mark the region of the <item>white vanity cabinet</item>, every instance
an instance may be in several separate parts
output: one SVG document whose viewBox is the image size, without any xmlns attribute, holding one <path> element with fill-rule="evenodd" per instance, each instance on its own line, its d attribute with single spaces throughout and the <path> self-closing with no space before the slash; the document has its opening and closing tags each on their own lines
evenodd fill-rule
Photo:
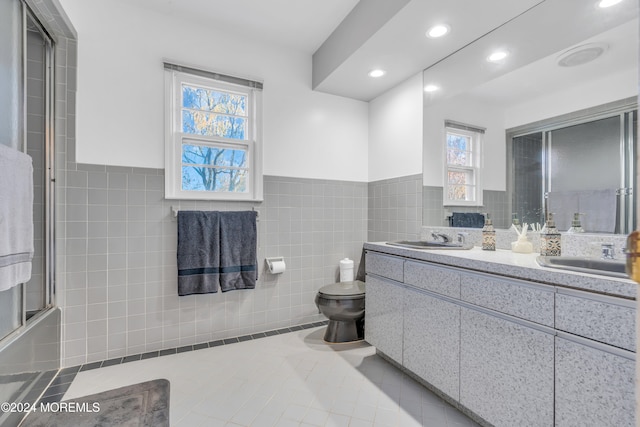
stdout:
<svg viewBox="0 0 640 427">
<path fill-rule="evenodd" d="M 407 288 L 404 293 L 404 317 L 403 366 L 451 397 L 458 401 L 459 393 L 460 365 L 460 335 L 459 331 L 461 307 L 438 296 L 421 291 Z"/>
<path fill-rule="evenodd" d="M 636 301 L 626 297 L 618 297 L 557 285 L 547 276 L 547 283 L 535 283 L 532 275 L 514 276 L 509 268 L 505 275 L 494 274 L 490 261 L 484 271 L 456 266 L 453 256 L 450 265 L 442 264 L 443 255 L 433 256 L 440 263 L 369 250 L 367 254 L 367 285 L 365 320 L 365 339 L 386 356 L 417 377 L 451 403 L 466 412 L 473 413 L 482 425 L 500 426 L 575 426 L 614 427 L 635 425 L 635 325 Z"/>
<path fill-rule="evenodd" d="M 541 327 L 515 318 L 464 307 L 461 312 L 460 351 L 460 403 L 490 423 L 496 426 L 552 426 L 554 417 L 554 335 L 552 329 Z"/>
<path fill-rule="evenodd" d="M 634 391 L 635 365 L 635 354 L 618 348 L 575 337 L 568 334 L 563 334 L 556 337 L 555 348 L 555 425 L 559 427 L 600 427 L 604 426 L 627 427 L 635 426 L 635 395 Z"/>
</svg>

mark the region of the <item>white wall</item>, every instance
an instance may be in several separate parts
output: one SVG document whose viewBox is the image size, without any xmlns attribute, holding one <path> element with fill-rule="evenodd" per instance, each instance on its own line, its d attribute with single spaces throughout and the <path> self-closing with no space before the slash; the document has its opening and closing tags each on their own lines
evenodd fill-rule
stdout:
<svg viewBox="0 0 640 427">
<path fill-rule="evenodd" d="M 264 109 L 264 173 L 268 175 L 360 181 L 367 181 L 367 103 L 311 91 L 311 54 L 264 44 L 261 40 L 242 40 L 242 28 L 232 35 L 216 30 L 215 25 L 207 27 L 135 7 L 122 0 L 97 1 L 77 0 L 60 0 L 77 30 L 79 39 L 78 70 L 76 161 L 86 163 L 155 168 L 164 168 L 163 99 L 164 78 L 162 60 L 166 59 L 223 73 L 244 76 L 264 81 L 263 105 Z"/>
<path fill-rule="evenodd" d="M 424 114 L 424 164 L 423 185 L 428 186 L 444 186 L 444 120 L 449 120 L 485 128 L 482 152 L 482 185 L 485 190 L 506 191 L 506 156 L 505 129 L 503 125 L 503 114 L 501 110 L 463 94 L 450 99 L 441 101 L 434 105 L 425 107 Z"/>
<path fill-rule="evenodd" d="M 369 103 L 369 182 L 374 181 L 423 173 L 422 172 L 423 126 L 423 108 L 422 71 Z"/>
<path fill-rule="evenodd" d="M 598 79 L 578 85 L 573 85 L 562 91 L 552 91 L 535 98 L 529 99 L 517 105 L 512 106 L 504 111 L 504 123 L 506 129 L 531 123 L 537 121 L 624 99 L 630 97 L 638 97 L 638 69 L 628 69 L 614 74 L 607 74 Z"/>
</svg>

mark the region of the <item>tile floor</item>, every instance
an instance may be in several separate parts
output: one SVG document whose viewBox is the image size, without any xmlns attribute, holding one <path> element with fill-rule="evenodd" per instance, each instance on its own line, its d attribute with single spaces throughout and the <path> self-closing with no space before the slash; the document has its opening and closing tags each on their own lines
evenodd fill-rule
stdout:
<svg viewBox="0 0 640 427">
<path fill-rule="evenodd" d="M 171 427 L 260 426 L 347 426 L 351 427 L 382 426 L 410 427 L 415 426 L 444 427 L 478 426 L 474 422 L 375 354 L 375 349 L 364 342 L 349 344 L 329 345 L 323 342 L 324 327 L 317 327 L 253 340 L 79 372 L 64 396 L 66 400 L 156 378 L 167 378 L 171 384 Z"/>
</svg>

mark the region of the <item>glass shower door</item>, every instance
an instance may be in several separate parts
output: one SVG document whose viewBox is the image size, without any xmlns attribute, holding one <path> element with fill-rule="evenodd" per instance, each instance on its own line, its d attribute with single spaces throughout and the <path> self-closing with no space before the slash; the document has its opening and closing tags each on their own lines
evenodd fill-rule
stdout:
<svg viewBox="0 0 640 427">
<path fill-rule="evenodd" d="M 28 154 L 32 158 L 34 191 L 33 217 L 34 229 L 34 253 L 31 280 L 0 292 L 0 341 L 26 323 L 29 318 L 51 306 L 51 291 L 53 274 L 52 251 L 53 186 L 50 176 L 53 164 L 52 103 L 53 96 L 52 63 L 53 47 L 51 39 L 20 1 L 10 0 L 0 0 L 0 143 Z"/>
<path fill-rule="evenodd" d="M 548 169 L 548 208 L 550 212 L 555 212 L 556 224 L 559 230 L 567 230 L 575 213 L 583 214 L 581 220 L 584 230 L 588 232 L 609 233 L 629 233 L 634 227 L 632 202 L 635 173 L 628 159 L 635 159 L 635 132 L 628 132 L 636 112 L 632 111 L 549 131 L 547 136 L 549 156 Z"/>
<path fill-rule="evenodd" d="M 544 190 L 543 183 L 544 145 L 542 131 L 526 135 L 520 136 L 513 139 L 512 150 L 512 168 L 519 173 L 513 173 L 513 212 L 521 223 L 534 224 L 538 223 L 542 224 L 544 220 L 543 199 Z"/>
<path fill-rule="evenodd" d="M 542 124 L 526 133 L 513 135 L 509 147 L 510 164 L 509 179 L 511 191 L 512 212 L 521 222 L 543 224 L 545 213 L 553 213 L 557 228 L 561 231 L 566 231 L 570 228 L 575 214 L 579 214 L 583 229 L 587 232 L 625 234 L 636 228 L 634 189 L 636 180 L 637 110 L 625 106 L 616 112 L 604 112 L 585 119 L 577 119 L 558 124 Z"/>
</svg>

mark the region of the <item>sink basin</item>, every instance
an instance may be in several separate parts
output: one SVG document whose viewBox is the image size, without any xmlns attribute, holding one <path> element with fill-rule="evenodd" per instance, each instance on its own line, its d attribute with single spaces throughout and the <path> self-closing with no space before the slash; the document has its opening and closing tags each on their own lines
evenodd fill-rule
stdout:
<svg viewBox="0 0 640 427">
<path fill-rule="evenodd" d="M 540 266 L 590 273 L 623 278 L 629 278 L 625 271 L 625 261 L 607 260 L 581 257 L 545 256 L 538 256 L 536 260 Z"/>
<path fill-rule="evenodd" d="M 398 246 L 403 247 L 415 249 L 454 249 L 463 250 L 470 249 L 471 245 L 467 247 L 459 243 L 455 242 L 448 242 L 448 243 L 433 241 L 409 241 L 405 240 L 403 241 L 387 242 L 388 245 Z"/>
</svg>

